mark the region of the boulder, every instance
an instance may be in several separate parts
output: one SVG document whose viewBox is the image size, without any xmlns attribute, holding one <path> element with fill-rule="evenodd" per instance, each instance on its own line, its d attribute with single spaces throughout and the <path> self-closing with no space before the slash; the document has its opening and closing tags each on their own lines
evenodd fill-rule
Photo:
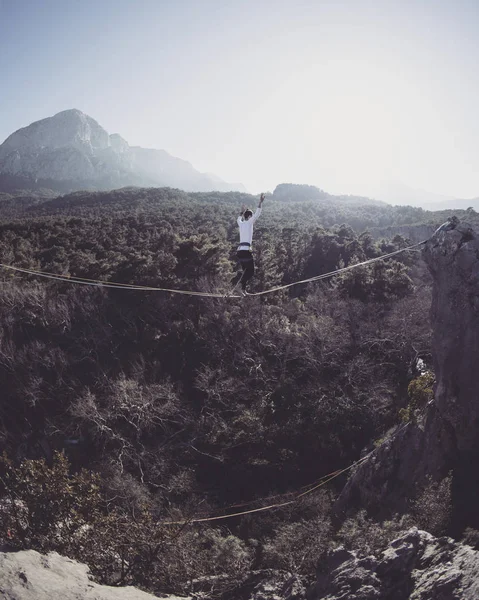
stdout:
<svg viewBox="0 0 479 600">
<path fill-rule="evenodd" d="M 54 552 L 44 555 L 32 550 L 15 552 L 0 552 L 0 600 L 150 600 L 158 597 L 132 587 L 113 587 L 96 584 L 89 578 L 87 566 L 64 557 Z M 192 600 L 185 598 L 181 599 L 175 596 L 167 596 L 166 600 Z"/>
<path fill-rule="evenodd" d="M 308 599 L 315 600 L 477 600 L 479 596 L 479 553 L 468 546 L 454 542 L 450 537 L 436 538 L 427 532 L 412 528 L 392 542 L 379 558 L 373 556 L 360 558 L 356 553 L 339 548 L 329 553 L 322 567 L 322 571 L 315 586 L 309 590 Z"/>
</svg>

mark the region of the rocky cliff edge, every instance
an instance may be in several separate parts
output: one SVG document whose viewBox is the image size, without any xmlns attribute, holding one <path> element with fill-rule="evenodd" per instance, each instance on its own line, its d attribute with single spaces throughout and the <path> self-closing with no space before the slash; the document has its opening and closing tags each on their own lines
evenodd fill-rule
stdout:
<svg viewBox="0 0 479 600">
<path fill-rule="evenodd" d="M 372 556 L 359 559 L 356 553 L 339 548 L 330 553 L 323 565 L 317 583 L 308 593 L 309 600 L 451 600 L 455 599 L 468 600 L 477 600 L 479 596 L 479 553 L 466 545 L 458 544 L 448 537 L 436 538 L 427 532 L 412 528 L 392 542 L 379 558 Z"/>
<path fill-rule="evenodd" d="M 458 530 L 475 520 L 472 500 L 479 489 L 479 478 L 474 475 L 479 457 L 479 401 L 477 371 L 479 363 L 479 236 L 468 223 L 460 223 L 454 230 L 436 232 L 425 245 L 423 255 L 434 280 L 431 313 L 433 340 L 434 369 L 436 381 L 434 398 L 425 409 L 424 415 L 419 422 L 411 422 L 401 428 L 367 461 L 358 468 L 346 485 L 336 506 L 340 515 L 353 506 L 365 507 L 379 518 L 397 511 L 406 512 L 411 499 L 428 479 L 439 481 L 449 473 L 453 473 L 453 501 L 456 526 Z"/>
<path fill-rule="evenodd" d="M 54 552 L 44 555 L 32 550 L 16 552 L 0 552 L 0 599 L 5 600 L 151 600 L 158 597 L 132 587 L 125 587 L 121 588 L 100 585 L 90 580 L 87 566 L 64 557 Z M 187 598 L 180 598 L 176 596 L 168 596 L 163 600 L 192 600 Z"/>
</svg>

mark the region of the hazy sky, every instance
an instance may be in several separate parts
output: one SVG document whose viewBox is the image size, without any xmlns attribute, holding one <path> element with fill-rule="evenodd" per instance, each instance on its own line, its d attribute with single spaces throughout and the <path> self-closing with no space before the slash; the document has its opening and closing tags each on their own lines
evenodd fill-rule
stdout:
<svg viewBox="0 0 479 600">
<path fill-rule="evenodd" d="M 192 163 L 199 170 L 212 172 L 229 181 L 241 181 L 251 191 L 272 190 L 280 182 L 310 183 L 333 193 L 373 194 L 383 181 L 396 181 L 433 192 L 462 197 L 479 196 L 479 0 L 308 0 L 0 0 L 0 141 L 22 126 L 69 108 L 77 108 L 95 118 L 109 133 L 119 133 L 132 145 L 161 148 Z"/>
</svg>

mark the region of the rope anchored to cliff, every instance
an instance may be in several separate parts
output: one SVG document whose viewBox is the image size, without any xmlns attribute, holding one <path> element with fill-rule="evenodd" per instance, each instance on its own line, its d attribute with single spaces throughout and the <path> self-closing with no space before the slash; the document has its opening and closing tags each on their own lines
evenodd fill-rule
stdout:
<svg viewBox="0 0 479 600">
<path fill-rule="evenodd" d="M 367 265 L 377 261 L 384 260 L 406 251 L 409 251 L 427 242 L 427 240 L 418 243 L 396 251 L 358 263 L 334 270 L 334 271 L 319 275 L 310 278 L 279 286 L 267 290 L 254 293 L 248 293 L 247 296 L 258 296 L 283 290 L 300 284 L 311 283 L 332 277 L 339 274 L 358 267 Z"/>
<path fill-rule="evenodd" d="M 229 293 L 207 292 L 184 290 L 132 284 L 127 284 L 111 281 L 105 281 L 74 276 L 63 275 L 42 271 L 18 267 L 0 263 L 1 268 L 30 275 L 62 282 L 97 287 L 135 291 L 165 292 L 165 293 L 195 296 L 207 298 L 219 298 L 223 299 L 232 298 L 241 298 L 242 296 Z M 329 272 L 287 284 L 274 287 L 268 290 L 258 292 L 248 293 L 247 296 L 260 296 L 284 290 L 302 284 L 312 283 L 333 277 L 344 272 L 382 260 L 388 259 L 403 252 L 410 251 L 424 244 L 427 240 L 423 241 L 378 257 L 373 258 Z"/>
<path fill-rule="evenodd" d="M 179 525 L 183 526 L 189 524 L 202 523 L 223 520 L 236 517 L 263 512 L 296 504 L 300 502 L 306 496 L 316 491 L 341 475 L 351 470 L 365 462 L 383 446 L 393 439 L 409 425 L 408 422 L 397 429 L 391 437 L 384 440 L 362 458 L 342 469 L 335 471 L 323 476 L 320 480 L 310 486 L 304 491 L 300 493 L 296 493 L 292 499 L 286 501 L 282 501 L 264 506 L 247 510 L 221 515 L 216 515 L 205 517 L 187 519 L 180 521 L 161 521 L 156 524 L 167 526 Z"/>
</svg>

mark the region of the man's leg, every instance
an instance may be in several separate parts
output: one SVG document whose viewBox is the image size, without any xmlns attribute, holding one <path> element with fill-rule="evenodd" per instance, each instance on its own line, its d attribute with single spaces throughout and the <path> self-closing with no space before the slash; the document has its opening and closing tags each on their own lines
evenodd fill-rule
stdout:
<svg viewBox="0 0 479 600">
<path fill-rule="evenodd" d="M 240 267 L 241 265 L 241 270 L 238 270 L 237 274 L 232 278 L 231 283 L 234 287 L 241 281 L 245 271 L 245 257 L 245 251 L 237 251 L 237 258 L 239 265 Z M 249 251 L 247 254 L 250 255 Z"/>
<path fill-rule="evenodd" d="M 234 286 L 236 286 L 239 282 L 242 276 L 243 272 L 244 271 L 238 271 L 236 275 L 231 279 L 231 284 Z"/>
<path fill-rule="evenodd" d="M 242 286 L 243 291 L 246 291 L 246 285 L 249 280 L 254 276 L 254 260 L 251 252 L 249 258 L 243 262 L 242 265 L 244 271 L 243 276 L 241 280 Z"/>
</svg>

